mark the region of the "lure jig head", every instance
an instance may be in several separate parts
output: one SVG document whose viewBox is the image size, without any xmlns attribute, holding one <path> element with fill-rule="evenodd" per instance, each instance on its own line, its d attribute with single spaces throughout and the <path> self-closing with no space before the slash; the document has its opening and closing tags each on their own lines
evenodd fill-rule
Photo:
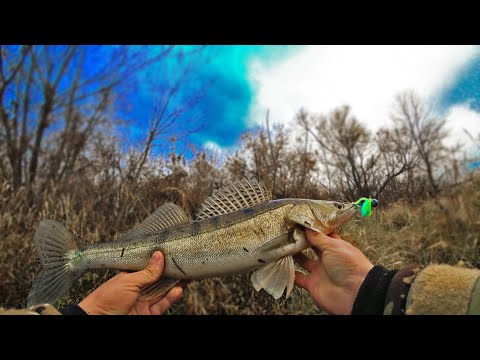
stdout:
<svg viewBox="0 0 480 360">
<path fill-rule="evenodd" d="M 372 212 L 372 210 L 371 212 L 372 207 L 377 207 L 379 203 L 378 204 L 378 200 L 369 198 L 362 197 L 360 199 L 353 203 L 356 207 L 361 207 L 361 214 L 363 217 L 367 217 L 371 216 Z"/>
</svg>

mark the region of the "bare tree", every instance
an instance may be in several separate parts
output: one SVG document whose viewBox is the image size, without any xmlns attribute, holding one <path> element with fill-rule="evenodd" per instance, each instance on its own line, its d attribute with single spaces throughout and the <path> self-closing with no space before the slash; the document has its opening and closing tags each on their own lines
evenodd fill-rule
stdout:
<svg viewBox="0 0 480 360">
<path fill-rule="evenodd" d="M 441 162 L 446 159 L 446 155 L 454 149 L 449 149 L 443 144 L 443 140 L 448 136 L 445 128 L 446 120 L 432 117 L 430 109 L 427 103 L 412 91 L 407 91 L 398 95 L 395 100 L 394 111 L 392 115 L 392 119 L 397 129 L 401 132 L 403 137 L 407 137 L 413 141 L 418 155 L 424 167 L 430 186 L 430 192 L 433 196 L 439 192 L 439 184 L 442 174 L 437 171 L 440 167 Z"/>
<path fill-rule="evenodd" d="M 81 160 L 85 164 L 89 162 L 87 152 L 89 144 L 93 145 L 96 137 L 102 138 L 113 131 L 117 123 L 111 110 L 113 101 L 129 84 L 133 74 L 158 64 L 166 64 L 153 68 L 158 72 L 163 68 L 178 63 L 178 70 L 165 84 L 159 93 L 144 145 L 137 156 L 130 156 L 125 173 L 122 163 L 118 158 L 119 153 L 115 154 L 122 185 L 125 179 L 137 180 L 152 149 L 162 135 L 182 137 L 196 130 L 192 127 L 187 129 L 173 128 L 180 116 L 199 102 L 206 89 L 194 92 L 189 98 L 179 101 L 175 98 L 186 83 L 186 76 L 191 72 L 192 64 L 199 64 L 196 54 L 201 54 L 204 46 L 195 47 L 188 50 L 171 46 L 157 46 L 153 51 L 142 46 L 115 46 L 111 47 L 93 46 L 0 46 L 0 141 L 0 152 L 5 154 L 9 162 L 0 161 L 0 176 L 10 180 L 14 189 L 24 186 L 30 191 L 32 202 L 37 194 L 42 193 L 50 184 L 59 182 L 76 172 Z M 113 191 L 120 190 L 116 186 L 109 189 Z"/>
<path fill-rule="evenodd" d="M 8 49 L 2 46 L 0 49 L 0 116 L 1 124 L 0 133 L 10 167 L 9 171 L 14 189 L 18 188 L 21 182 L 22 176 L 22 159 L 23 155 L 26 151 L 27 133 L 27 121 L 26 110 L 29 106 L 32 79 L 33 77 L 33 65 L 28 66 L 28 70 L 22 72 L 27 58 L 32 50 L 32 46 L 25 46 Z M 13 91 L 18 74 L 26 75 L 26 83 L 23 88 L 25 95 L 22 99 L 15 100 L 15 95 L 21 96 L 21 90 L 17 85 L 17 91 Z M 2 162 L 2 171 L 4 176 L 6 176 L 6 169 Z M 20 111 L 23 111 L 23 116 L 20 115 Z M 9 105 L 5 104 L 8 100 Z"/>
<path fill-rule="evenodd" d="M 467 158 L 465 162 L 468 164 L 467 167 L 472 170 L 477 170 L 477 172 L 480 168 L 480 133 L 478 134 L 476 138 L 469 132 L 465 129 L 463 129 L 466 134 L 472 141 L 475 150 L 469 155 L 466 154 L 466 158 Z"/>
<path fill-rule="evenodd" d="M 305 132 L 310 133 L 319 146 L 318 158 L 322 166 L 321 170 L 323 171 L 320 183 L 324 189 L 333 194 L 337 192 L 349 199 L 353 200 L 361 196 L 382 196 L 385 189 L 401 175 L 415 167 L 416 159 L 412 153 L 412 143 L 402 129 L 382 129 L 374 137 L 362 123 L 350 114 L 350 109 L 348 105 L 334 110 L 329 116 L 317 116 L 309 115 L 304 111 L 300 112 L 296 119 Z"/>
<path fill-rule="evenodd" d="M 288 135 L 284 127 L 280 125 L 270 126 L 267 116 L 266 127 L 261 128 L 245 133 L 242 137 L 242 142 L 238 151 L 226 160 L 226 169 L 232 178 L 252 177 L 262 181 L 270 188 L 275 196 L 280 196 L 284 194 L 287 179 L 288 167 L 286 160 L 288 152 Z"/>
<path fill-rule="evenodd" d="M 407 174 L 406 179 L 407 198 L 409 195 L 410 186 L 412 181 L 411 172 L 418 164 L 420 160 L 415 149 L 413 140 L 403 128 L 394 128 L 390 129 L 384 128 L 379 130 L 376 136 L 376 140 L 381 157 L 382 165 L 377 177 L 373 179 L 377 184 L 373 185 L 377 188 L 377 194 L 382 194 L 387 187 L 393 180 L 403 174 Z M 397 191 L 400 183 L 396 182 Z"/>
<path fill-rule="evenodd" d="M 9 177 L 15 190 L 23 184 L 30 188 L 35 184 L 39 185 L 38 189 L 43 190 L 49 181 L 59 181 L 74 168 L 79 155 L 85 148 L 87 140 L 98 126 L 105 122 L 105 114 L 111 102 L 112 90 L 125 81 L 136 71 L 166 56 L 173 50 L 173 46 L 165 46 L 154 55 L 148 57 L 138 48 L 129 48 L 122 46 L 111 48 L 107 60 L 92 70 L 87 63 L 95 55 L 107 56 L 102 47 L 70 46 L 0 46 L 0 108 L 1 124 L 0 133 L 3 137 L 10 168 L 2 168 L 3 176 Z"/>
<path fill-rule="evenodd" d="M 335 182 L 342 192 L 347 198 L 352 199 L 361 195 L 364 196 L 371 193 L 370 185 L 379 156 L 372 148 L 371 143 L 371 136 L 368 130 L 355 118 L 351 116 L 349 107 L 345 106 L 335 110 L 327 117 L 323 116 L 311 117 L 308 123 L 304 122 L 304 125 L 320 147 L 327 155 L 325 159 L 325 166 L 336 170 L 330 172 L 329 181 L 333 176 Z"/>
<path fill-rule="evenodd" d="M 132 175 L 133 180 L 137 180 L 149 155 L 150 155 L 155 144 L 160 139 L 165 140 L 166 137 L 178 141 L 196 132 L 203 126 L 202 119 L 198 118 L 193 121 L 184 122 L 181 127 L 178 123 L 179 118 L 187 112 L 193 109 L 202 99 L 207 89 L 207 86 L 195 92 L 188 98 L 180 99 L 183 101 L 176 101 L 182 87 L 186 86 L 193 69 L 195 65 L 199 65 L 199 59 L 203 54 L 204 46 L 199 46 L 191 51 L 187 54 L 180 50 L 176 55 L 175 61 L 184 63 L 179 66 L 178 71 L 173 74 L 169 72 L 162 74 L 163 78 L 161 80 L 167 84 L 166 88 L 162 89 L 158 95 L 149 123 L 148 129 L 140 157 Z M 163 141 L 163 144 L 168 143 L 168 141 Z M 155 83 L 151 85 L 155 88 Z"/>
<path fill-rule="evenodd" d="M 299 142 L 304 141 L 304 150 L 303 154 L 304 164 L 304 172 L 306 177 L 307 171 L 307 164 L 309 156 L 313 156 L 309 150 L 308 152 L 308 136 L 311 132 L 311 130 L 315 125 L 316 117 L 311 115 L 302 107 L 298 112 L 295 117 L 296 122 L 302 130 L 302 133 L 298 140 Z M 315 152 L 314 168 L 317 162 L 322 163 L 322 168 L 323 176 L 320 176 L 321 180 L 317 183 L 325 190 L 330 193 L 333 189 L 332 182 L 333 178 L 331 172 L 329 161 L 327 161 L 328 158 L 325 147 L 320 147 L 320 149 Z"/>
</svg>

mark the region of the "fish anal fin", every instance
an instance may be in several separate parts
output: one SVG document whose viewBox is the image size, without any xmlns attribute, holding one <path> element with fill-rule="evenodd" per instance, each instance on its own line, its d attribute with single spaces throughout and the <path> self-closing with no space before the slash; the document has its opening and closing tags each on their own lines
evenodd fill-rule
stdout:
<svg viewBox="0 0 480 360">
<path fill-rule="evenodd" d="M 178 283 L 182 280 L 164 277 L 154 283 L 150 285 L 143 288 L 140 293 L 139 300 L 151 300 L 164 295 Z"/>
</svg>

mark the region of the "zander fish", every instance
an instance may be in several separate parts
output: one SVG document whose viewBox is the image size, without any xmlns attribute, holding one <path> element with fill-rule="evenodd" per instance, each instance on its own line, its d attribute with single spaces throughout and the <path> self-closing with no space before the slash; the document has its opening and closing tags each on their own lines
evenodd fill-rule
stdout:
<svg viewBox="0 0 480 360">
<path fill-rule="evenodd" d="M 194 221 L 178 205 L 167 203 L 161 206 L 140 224 L 116 241 L 92 244 L 82 244 L 77 237 L 58 222 L 53 220 L 41 220 L 34 237 L 37 252 L 44 269 L 36 278 L 28 296 L 27 306 L 42 303 L 55 303 L 84 273 L 94 269 L 113 269 L 137 271 L 146 267 L 153 252 L 159 250 L 164 254 L 165 260 L 164 272 L 158 282 L 143 289 L 141 299 L 150 299 L 162 295 L 183 279 L 197 280 L 205 278 L 243 273 L 255 270 L 250 278 L 256 290 L 264 289 L 277 300 L 286 292 L 287 298 L 293 289 L 295 277 L 293 255 L 310 247 L 305 237 L 304 228 L 308 228 L 328 235 L 358 214 L 357 207 L 352 203 L 294 198 L 273 200 L 270 193 L 258 181 L 242 180 L 214 192 L 203 204 Z"/>
</svg>

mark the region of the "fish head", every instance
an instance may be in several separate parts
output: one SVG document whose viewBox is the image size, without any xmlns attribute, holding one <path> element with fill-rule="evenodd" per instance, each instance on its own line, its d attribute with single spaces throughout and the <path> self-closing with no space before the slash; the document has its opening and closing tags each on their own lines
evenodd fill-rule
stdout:
<svg viewBox="0 0 480 360">
<path fill-rule="evenodd" d="M 288 216 L 292 222 L 311 229 L 328 235 L 344 224 L 353 219 L 355 215 L 359 215 L 359 209 L 352 203 L 344 203 L 336 201 L 316 200 L 306 199 L 298 203 L 292 208 Z"/>
</svg>

